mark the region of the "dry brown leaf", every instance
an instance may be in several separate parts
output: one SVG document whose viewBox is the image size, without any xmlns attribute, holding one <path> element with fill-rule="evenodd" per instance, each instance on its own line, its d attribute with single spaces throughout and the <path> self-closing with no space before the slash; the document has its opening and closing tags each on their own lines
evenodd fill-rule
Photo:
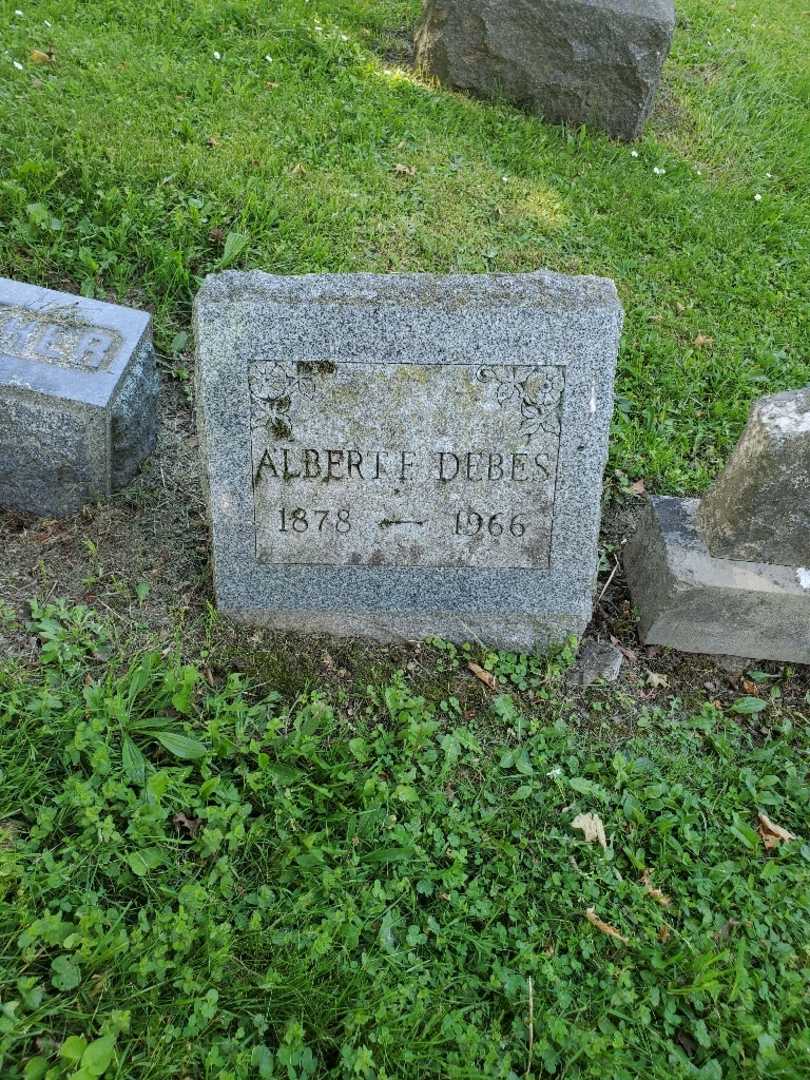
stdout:
<svg viewBox="0 0 810 1080">
<path fill-rule="evenodd" d="M 40 64 L 46 64 L 54 62 L 55 58 L 55 54 L 54 50 L 49 48 L 46 52 L 36 48 L 31 50 L 30 58 L 33 63 Z"/>
<path fill-rule="evenodd" d="M 587 814 L 580 814 L 575 817 L 571 823 L 572 828 L 582 830 L 584 834 L 585 841 L 589 843 L 596 841 L 605 849 L 608 847 L 603 823 L 600 817 L 596 814 L 589 813 Z"/>
<path fill-rule="evenodd" d="M 758 816 L 759 825 L 758 830 L 760 836 L 766 849 L 772 849 L 782 842 L 787 842 L 797 839 L 796 835 L 784 828 L 772 822 L 764 813 L 760 812 Z"/>
<path fill-rule="evenodd" d="M 207 138 L 206 142 L 209 148 L 213 148 L 217 147 L 220 143 L 219 138 L 215 135 L 211 135 Z"/>
<path fill-rule="evenodd" d="M 290 174 L 294 176 L 304 176 L 307 170 L 303 163 L 297 162 L 290 170 Z"/>
<path fill-rule="evenodd" d="M 637 653 L 623 645 L 614 635 L 610 635 L 610 641 L 623 655 L 629 663 L 634 664 L 638 662 L 638 657 Z"/>
<path fill-rule="evenodd" d="M 658 939 L 661 943 L 665 943 L 670 937 L 670 932 L 669 928 L 666 924 L 662 924 L 658 931 Z"/>
<path fill-rule="evenodd" d="M 665 688 L 669 687 L 669 679 L 665 674 L 648 671 L 647 676 L 647 685 L 654 689 Z"/>
<path fill-rule="evenodd" d="M 17 819 L 10 818 L 0 822 L 0 850 L 12 848 L 15 842 L 23 831 L 24 827 L 23 823 Z"/>
<path fill-rule="evenodd" d="M 735 919 L 729 919 L 713 935 L 714 939 L 719 942 L 727 940 L 731 931 L 740 925 L 739 921 Z"/>
<path fill-rule="evenodd" d="M 472 674 L 489 688 L 493 690 L 497 689 L 497 681 L 494 675 L 484 669 L 474 662 L 470 661 L 468 667 Z"/>
<path fill-rule="evenodd" d="M 179 812 L 174 815 L 173 822 L 177 827 L 185 830 L 192 838 L 196 836 L 203 823 L 201 819 L 197 818 L 189 818 L 184 812 Z"/>
<path fill-rule="evenodd" d="M 393 171 L 398 174 L 412 177 L 416 175 L 416 170 L 415 166 L 411 166 L 401 163 L 396 163 L 393 168 Z"/>
<path fill-rule="evenodd" d="M 628 490 L 630 493 L 639 497 L 643 496 L 646 492 L 645 480 L 642 478 L 629 485 Z"/>
<path fill-rule="evenodd" d="M 659 889 L 653 885 L 650 870 L 644 870 L 642 877 L 642 882 L 645 888 L 646 894 L 657 901 L 661 906 L 668 907 L 671 903 L 671 898 L 665 894 Z"/>
<path fill-rule="evenodd" d="M 742 689 L 748 694 L 752 696 L 759 696 L 759 690 L 758 685 L 747 679 L 743 678 L 741 682 Z"/>
<path fill-rule="evenodd" d="M 605 922 L 597 916 L 593 907 L 586 909 L 585 916 L 588 921 L 603 933 L 625 944 L 629 944 L 629 939 L 622 934 L 616 928 Z"/>
<path fill-rule="evenodd" d="M 703 334 L 699 333 L 694 340 L 693 344 L 698 348 L 706 347 L 714 344 L 714 338 Z"/>
</svg>

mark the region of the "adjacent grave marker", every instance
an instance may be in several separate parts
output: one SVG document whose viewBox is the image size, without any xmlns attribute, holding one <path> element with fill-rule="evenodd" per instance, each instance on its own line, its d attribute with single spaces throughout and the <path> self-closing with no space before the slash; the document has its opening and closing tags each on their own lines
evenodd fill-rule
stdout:
<svg viewBox="0 0 810 1080">
<path fill-rule="evenodd" d="M 754 405 L 749 423 L 726 469 L 702 502 L 693 499 L 653 498 L 635 537 L 628 543 L 624 561 L 631 590 L 641 618 L 640 632 L 644 643 L 667 645 L 688 652 L 810 663 L 810 399 L 810 388 L 760 399 Z"/>
<path fill-rule="evenodd" d="M 541 274 L 443 278 L 430 275 L 276 277 L 231 272 L 207 279 L 195 302 L 198 423 L 210 504 L 216 596 L 220 609 L 235 618 L 278 628 L 364 634 L 384 639 L 435 634 L 457 639 L 479 638 L 523 649 L 584 630 L 591 613 L 602 480 L 612 403 L 612 386 L 622 313 L 612 282 Z"/>
<path fill-rule="evenodd" d="M 416 34 L 416 62 L 420 68 L 438 77 L 443 83 L 487 97 L 504 98 L 534 111 L 553 122 L 591 125 L 627 141 L 639 136 L 652 110 L 665 59 L 670 49 L 675 23 L 674 0 L 425 0 L 423 17 Z"/>
<path fill-rule="evenodd" d="M 778 564 L 810 566 L 810 387 L 765 397 L 754 403 L 747 426 L 722 476 L 701 502 L 700 526 L 712 556 L 722 558 Z"/>
<path fill-rule="evenodd" d="M 156 407 L 158 384 L 151 342 L 150 318 L 146 313 L 0 278 L 0 505 L 49 516 L 64 516 L 75 512 L 86 502 L 102 498 L 128 483 L 155 444 L 157 425 Z"/>
</svg>

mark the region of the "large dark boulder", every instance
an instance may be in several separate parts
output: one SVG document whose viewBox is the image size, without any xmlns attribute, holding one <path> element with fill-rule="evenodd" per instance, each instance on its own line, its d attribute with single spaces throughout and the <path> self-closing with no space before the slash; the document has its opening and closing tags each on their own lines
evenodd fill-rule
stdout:
<svg viewBox="0 0 810 1080">
<path fill-rule="evenodd" d="M 674 0 L 426 0 L 423 18 L 416 35 L 416 58 L 418 66 L 445 84 L 489 97 L 506 98 L 552 121 L 591 125 L 625 141 L 638 137 L 651 111 L 662 68 L 671 44 L 675 21 Z"/>
</svg>

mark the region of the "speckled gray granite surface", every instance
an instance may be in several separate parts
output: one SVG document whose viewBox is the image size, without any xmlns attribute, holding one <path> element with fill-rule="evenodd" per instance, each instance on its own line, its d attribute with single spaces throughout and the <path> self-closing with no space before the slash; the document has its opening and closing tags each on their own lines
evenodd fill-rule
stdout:
<svg viewBox="0 0 810 1080">
<path fill-rule="evenodd" d="M 0 278 L 0 506 L 56 517 L 74 514 L 84 504 L 104 497 L 129 482 L 156 441 L 158 381 L 151 341 L 151 323 L 148 313 Z"/>
<path fill-rule="evenodd" d="M 810 663 L 810 568 L 713 557 L 699 527 L 699 500 L 653 496 L 635 535 L 624 549 L 624 564 L 633 599 L 640 616 L 640 633 L 644 643 L 665 645 L 685 652 Z"/>
<path fill-rule="evenodd" d="M 582 631 L 590 618 L 596 566 L 600 503 L 622 310 L 611 281 L 540 273 L 511 276 L 345 275 L 281 278 L 263 274 L 230 272 L 206 279 L 195 303 L 198 423 L 212 534 L 216 599 L 220 609 L 235 619 L 278 628 L 365 635 L 385 640 L 436 635 L 526 649 Z"/>
<path fill-rule="evenodd" d="M 700 528 L 710 551 L 715 557 L 764 563 L 810 566 L 810 386 L 758 399 L 753 405 L 747 426 L 724 471 L 703 499 L 698 515 Z"/>
</svg>

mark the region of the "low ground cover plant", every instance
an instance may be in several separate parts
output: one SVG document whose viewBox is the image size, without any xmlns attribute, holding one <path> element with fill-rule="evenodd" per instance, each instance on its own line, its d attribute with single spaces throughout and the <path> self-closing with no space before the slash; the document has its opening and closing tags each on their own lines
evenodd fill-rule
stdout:
<svg viewBox="0 0 810 1080">
<path fill-rule="evenodd" d="M 631 734 L 613 746 L 589 737 L 560 689 L 565 661 L 490 654 L 478 658 L 501 682 L 481 710 L 464 716 L 456 697 L 416 690 L 405 672 L 352 694 L 305 693 L 292 700 L 235 674 L 214 680 L 207 665 L 149 651 L 127 660 L 113 649 L 106 625 L 89 608 L 35 607 L 30 629 L 42 645 L 35 671 L 6 667 L 0 676 L 0 935 L 0 1072 L 9 1078 L 170 1077 L 503 1077 L 801 1077 L 810 1059 L 806 1004 L 809 881 L 807 738 L 772 695 L 761 709 L 703 707 L 686 712 L 679 701 L 640 711 Z M 467 654 L 445 644 L 434 651 L 436 669 L 454 675 Z M 602 703 L 621 708 L 620 691 L 603 692 Z"/>
</svg>

